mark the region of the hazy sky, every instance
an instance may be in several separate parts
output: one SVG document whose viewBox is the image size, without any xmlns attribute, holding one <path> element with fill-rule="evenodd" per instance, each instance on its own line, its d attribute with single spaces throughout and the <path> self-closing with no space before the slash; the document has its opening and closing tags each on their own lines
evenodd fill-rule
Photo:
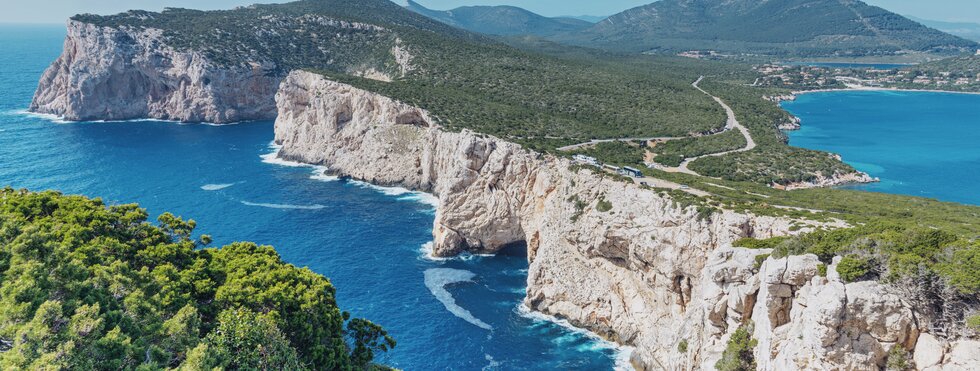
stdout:
<svg viewBox="0 0 980 371">
<path fill-rule="evenodd" d="M 72 15 L 79 13 L 111 14 L 130 9 L 160 10 L 164 7 L 182 7 L 200 9 L 220 9 L 260 2 L 284 2 L 273 0 L 2 0 L 0 23 L 60 23 Z M 552 16 L 563 15 L 610 15 L 628 8 L 652 2 L 652 0 L 416 0 L 422 4 L 433 9 L 448 9 L 465 5 L 496 5 L 503 4 L 520 6 L 541 14 Z M 962 21 L 980 23 L 980 0 L 865 0 L 869 3 L 880 6 L 898 13 L 936 20 L 951 21 Z"/>
</svg>

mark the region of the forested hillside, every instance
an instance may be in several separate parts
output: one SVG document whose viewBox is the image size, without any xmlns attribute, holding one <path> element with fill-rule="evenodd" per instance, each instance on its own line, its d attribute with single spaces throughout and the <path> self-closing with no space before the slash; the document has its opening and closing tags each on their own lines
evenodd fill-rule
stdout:
<svg viewBox="0 0 980 371">
<path fill-rule="evenodd" d="M 147 221 L 148 213 L 135 205 L 106 206 L 99 200 L 50 192 L 34 193 L 6 188 L 0 192 L 0 368 L 28 370 L 78 369 L 82 370 L 161 369 L 325 370 L 386 369 L 372 362 L 375 353 L 395 347 L 395 342 L 382 328 L 366 320 L 353 318 L 337 307 L 334 288 L 324 276 L 284 263 L 272 247 L 240 242 L 217 249 L 204 247 L 211 242 L 206 234 L 193 239 L 195 223 L 165 213 L 154 226 Z"/>
<path fill-rule="evenodd" d="M 628 10 L 608 18 L 585 31 L 557 36 L 557 40 L 608 49 L 635 52 L 657 51 L 674 52 L 693 50 L 711 50 L 734 54 L 753 53 L 783 56 L 852 56 L 889 55 L 904 51 L 931 53 L 958 53 L 977 48 L 976 43 L 929 28 L 889 11 L 854 0 L 786 0 L 774 1 L 740 0 L 663 0 Z"/>
</svg>

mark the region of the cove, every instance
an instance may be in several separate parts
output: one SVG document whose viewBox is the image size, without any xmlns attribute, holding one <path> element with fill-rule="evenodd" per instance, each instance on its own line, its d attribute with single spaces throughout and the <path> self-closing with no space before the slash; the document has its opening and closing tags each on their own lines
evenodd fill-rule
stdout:
<svg viewBox="0 0 980 371">
<path fill-rule="evenodd" d="M 624 362 L 626 355 L 607 342 L 544 317 L 527 313 L 520 307 L 527 278 L 526 252 L 517 246 L 495 256 L 472 256 L 448 260 L 427 259 L 422 249 L 430 241 L 434 210 L 428 195 L 323 177 L 319 169 L 272 160 L 273 123 L 257 122 L 226 126 L 190 125 L 151 121 L 79 123 L 59 123 L 53 119 L 24 113 L 43 70 L 60 53 L 64 26 L 0 26 L 0 129 L 0 185 L 35 190 L 51 189 L 103 199 L 107 204 L 139 203 L 155 216 L 167 211 L 197 220 L 198 232 L 211 234 L 218 246 L 242 239 L 275 246 L 285 261 L 327 276 L 335 285 L 340 306 L 354 315 L 367 318 L 385 327 L 398 341 L 398 346 L 377 361 L 402 369 L 504 370 L 519 369 L 610 369 Z"/>
<path fill-rule="evenodd" d="M 844 160 L 856 168 L 882 180 L 878 183 L 849 186 L 861 190 L 918 196 L 976 205 L 980 205 L 980 125 L 980 95 L 922 92 L 880 91 L 841 91 L 800 95 L 795 101 L 783 102 L 783 107 L 802 120 L 801 130 L 788 133 L 791 145 L 841 154 Z"/>
</svg>

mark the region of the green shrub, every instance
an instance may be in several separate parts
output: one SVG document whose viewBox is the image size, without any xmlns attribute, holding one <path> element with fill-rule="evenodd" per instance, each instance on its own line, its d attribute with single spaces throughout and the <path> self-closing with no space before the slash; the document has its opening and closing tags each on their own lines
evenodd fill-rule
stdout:
<svg viewBox="0 0 980 371">
<path fill-rule="evenodd" d="M 889 350 L 886 363 L 886 371 L 904 371 L 912 369 L 911 364 L 911 358 L 909 352 L 902 346 L 896 344 Z"/>
<path fill-rule="evenodd" d="M 766 259 L 767 259 L 772 255 L 770 254 L 760 254 L 762 255 L 757 255 L 755 258 L 754 270 L 759 270 Z"/>
<path fill-rule="evenodd" d="M 753 353 L 758 341 L 752 338 L 753 326 L 750 322 L 749 324 L 740 326 L 732 335 L 722 355 L 720 360 L 716 363 L 715 368 L 721 371 L 751 371 L 756 370 L 756 364 Z"/>
<path fill-rule="evenodd" d="M 965 322 L 968 328 L 969 328 L 975 331 L 980 331 L 980 314 L 975 314 L 966 318 Z"/>
<path fill-rule="evenodd" d="M 600 212 L 608 212 L 612 210 L 613 206 L 611 202 L 602 197 L 598 200 L 596 207 L 596 210 Z"/>
<path fill-rule="evenodd" d="M 827 275 L 827 265 L 823 263 L 819 263 L 817 267 L 819 277 L 826 277 Z"/>
<path fill-rule="evenodd" d="M 687 339 L 682 339 L 678 344 L 677 350 L 681 353 L 686 353 L 688 349 L 688 343 Z"/>
<path fill-rule="evenodd" d="M 939 264 L 939 271 L 950 279 L 950 283 L 960 291 L 965 294 L 975 294 L 980 292 L 980 242 L 975 242 L 967 246 L 956 250 L 951 253 L 948 259 Z"/>
<path fill-rule="evenodd" d="M 870 265 L 867 259 L 852 254 L 844 257 L 841 260 L 838 264 L 836 269 L 841 278 L 845 282 L 854 282 L 869 275 L 870 271 Z"/>
<path fill-rule="evenodd" d="M 770 249 L 776 247 L 783 242 L 789 239 L 791 237 L 776 237 L 768 239 L 743 238 L 736 240 L 732 246 L 752 249 Z"/>
</svg>

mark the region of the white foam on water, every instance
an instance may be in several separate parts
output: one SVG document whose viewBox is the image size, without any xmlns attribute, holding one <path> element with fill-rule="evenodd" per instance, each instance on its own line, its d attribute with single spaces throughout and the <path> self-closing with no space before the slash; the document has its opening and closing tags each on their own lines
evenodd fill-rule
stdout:
<svg viewBox="0 0 980 371">
<path fill-rule="evenodd" d="M 68 120 L 61 116 L 53 114 L 31 112 L 25 109 L 12 111 L 9 113 L 42 119 L 60 124 L 83 123 L 125 123 L 148 122 L 168 123 L 182 125 L 193 125 L 197 124 L 221 126 L 221 124 L 201 123 L 189 123 L 173 120 L 169 120 L 153 118 L 143 118 L 119 120 L 94 120 L 76 121 Z"/>
<path fill-rule="evenodd" d="M 596 334 L 584 329 L 576 327 L 566 320 L 530 310 L 523 302 L 517 306 L 516 312 L 521 316 L 542 323 L 552 323 L 580 336 L 584 336 L 592 340 L 593 344 L 587 349 L 581 350 L 593 350 L 610 349 L 616 352 L 615 359 L 614 370 L 621 371 L 628 371 L 635 370 L 630 361 L 634 347 L 622 346 L 604 339 Z M 566 336 L 558 337 L 555 341 L 559 343 L 567 342 Z"/>
<path fill-rule="evenodd" d="M 39 113 L 31 112 L 25 109 L 21 110 L 16 110 L 11 112 L 12 114 L 25 116 L 35 118 L 46 120 L 54 123 L 65 124 L 73 122 L 71 121 L 67 121 L 61 116 L 50 114 Z"/>
<path fill-rule="evenodd" d="M 422 245 L 420 249 L 422 259 L 440 262 L 452 260 L 452 258 L 441 257 L 437 257 L 433 255 L 434 243 L 433 241 L 429 241 Z"/>
<path fill-rule="evenodd" d="M 339 177 L 327 175 L 326 173 L 328 168 L 324 166 L 314 165 L 281 159 L 278 156 L 281 146 L 280 146 L 270 142 L 269 148 L 273 151 L 259 156 L 261 157 L 263 163 L 287 167 L 305 167 L 313 169 L 310 179 L 326 182 L 337 181 Z"/>
<path fill-rule="evenodd" d="M 464 252 L 454 257 L 438 257 L 433 255 L 434 242 L 430 241 L 422 245 L 420 249 L 420 259 L 437 262 L 454 261 L 452 260 L 463 261 L 471 261 L 476 259 L 496 256 L 492 254 L 473 254 L 468 252 Z"/>
<path fill-rule="evenodd" d="M 249 206 L 270 208 L 277 209 L 284 209 L 307 210 L 317 210 L 325 208 L 325 206 L 317 204 L 311 205 L 299 205 L 283 204 L 261 203 L 255 203 L 244 201 L 239 201 L 243 204 Z"/>
<path fill-rule="evenodd" d="M 455 316 L 481 328 L 492 331 L 492 327 L 488 324 L 476 318 L 467 310 L 459 306 L 446 288 L 449 284 L 464 282 L 471 282 L 475 275 L 473 272 L 462 270 L 447 268 L 432 268 L 424 271 L 424 281 L 426 286 L 430 291 L 446 308 L 450 312 Z"/>
<path fill-rule="evenodd" d="M 313 175 L 310 176 L 310 179 L 327 182 L 337 181 L 340 177 L 334 176 L 326 175 L 326 167 L 318 167 L 313 171 Z"/>
<path fill-rule="evenodd" d="M 485 358 L 489 363 L 488 365 L 483 367 L 482 370 L 485 371 L 494 370 L 499 369 L 500 365 L 500 362 L 496 361 L 491 355 L 485 353 Z"/>
<path fill-rule="evenodd" d="M 439 199 L 434 195 L 428 193 L 420 192 L 412 192 L 411 194 L 398 198 L 401 200 L 412 201 L 428 205 L 435 209 L 439 206 Z"/>
<path fill-rule="evenodd" d="M 438 207 L 439 203 L 438 197 L 429 193 L 414 191 L 401 187 L 394 187 L 380 186 L 361 181 L 352 181 L 352 183 L 362 187 L 374 190 L 388 196 L 392 196 L 404 201 L 410 201 L 428 205 L 434 209 Z"/>
<path fill-rule="evenodd" d="M 209 191 L 216 191 L 224 189 L 231 187 L 235 185 L 235 183 L 230 183 L 226 184 L 207 184 L 200 187 L 202 190 Z"/>
<path fill-rule="evenodd" d="M 313 167 L 313 165 L 297 162 L 285 160 L 278 158 L 278 150 L 270 153 L 260 155 L 263 163 L 281 166 L 290 167 Z"/>
<path fill-rule="evenodd" d="M 244 124 L 256 122 L 259 122 L 254 120 L 252 121 L 239 121 L 227 123 L 220 123 L 222 124 L 216 123 L 205 122 L 197 123 L 198 124 L 208 126 L 220 127 L 224 126 L 228 126 Z"/>
</svg>

